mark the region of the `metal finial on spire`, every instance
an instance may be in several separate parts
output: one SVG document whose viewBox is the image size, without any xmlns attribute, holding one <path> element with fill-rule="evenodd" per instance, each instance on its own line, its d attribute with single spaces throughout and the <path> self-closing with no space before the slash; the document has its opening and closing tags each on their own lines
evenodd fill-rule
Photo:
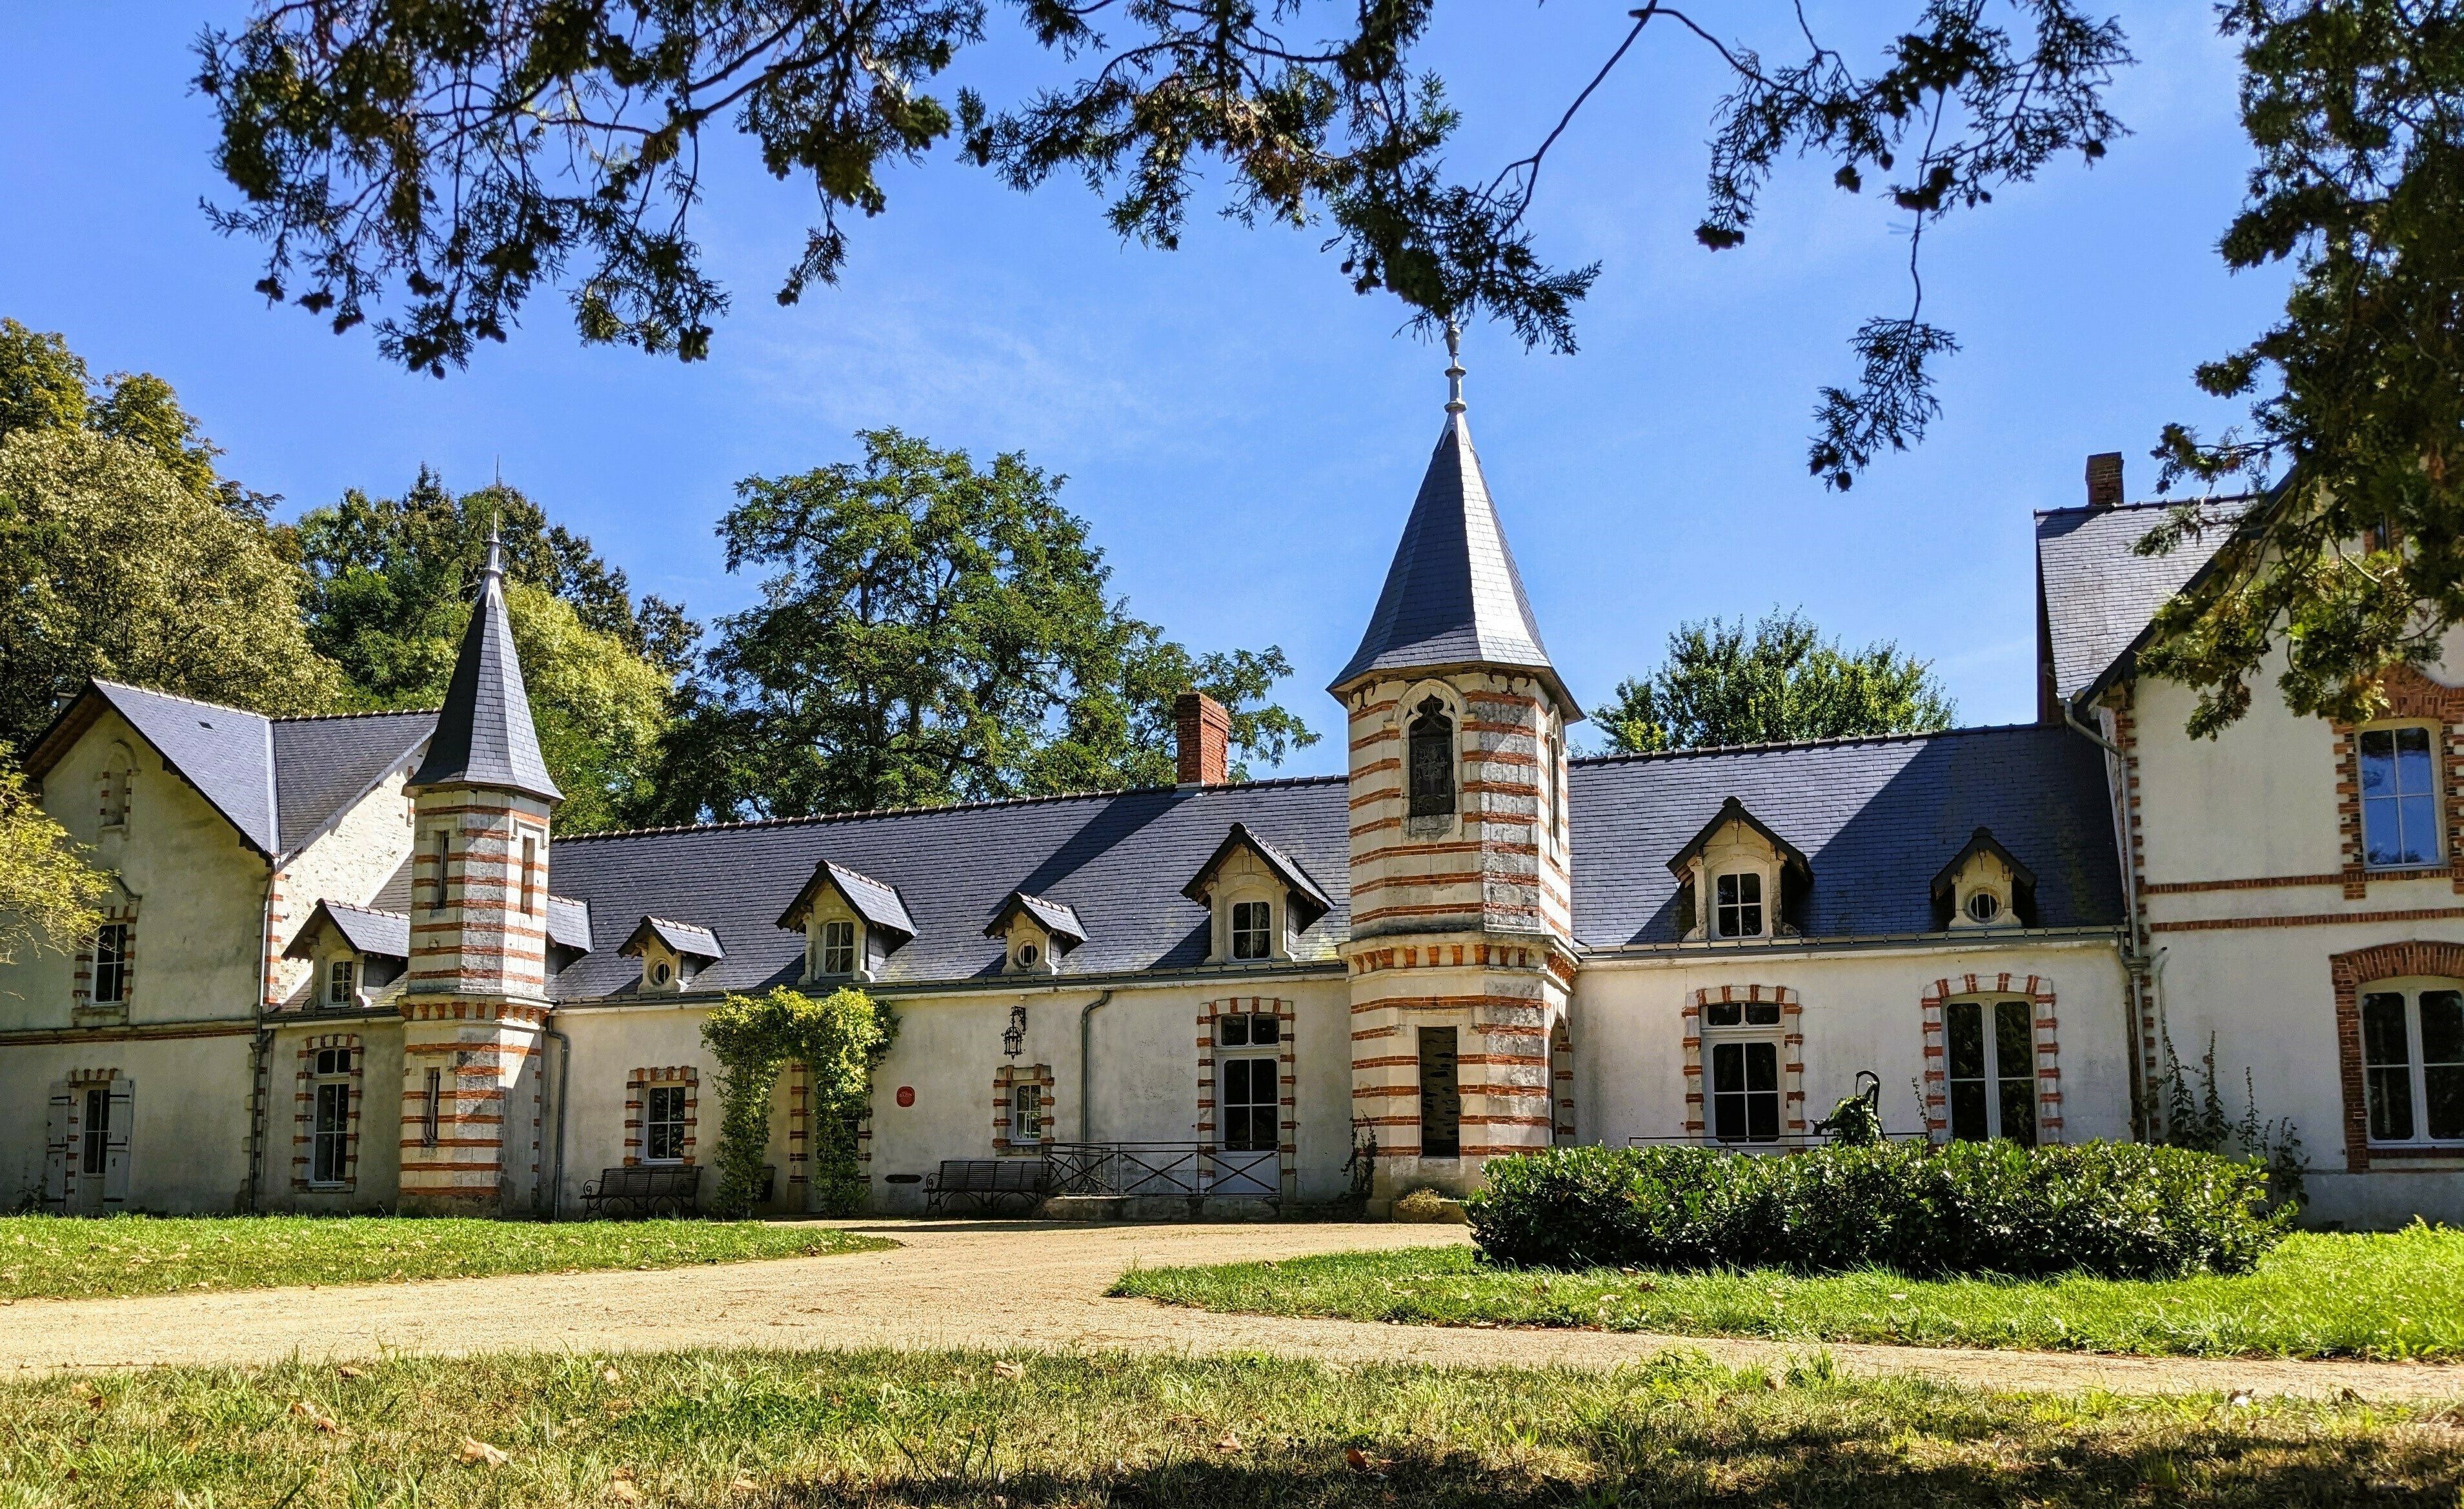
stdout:
<svg viewBox="0 0 2464 1509">
<path fill-rule="evenodd" d="M 492 510 L 491 532 L 488 541 L 488 555 L 483 570 L 483 578 L 493 578 L 501 580 L 503 574 L 501 564 L 501 545 L 499 529 L 500 510 Z"/>
<path fill-rule="evenodd" d="M 1449 365 L 1445 371 L 1449 384 L 1449 397 L 1444 409 L 1450 413 L 1462 413 L 1467 409 L 1463 399 L 1462 380 L 1466 373 L 1460 360 L 1460 325 L 1450 318 L 1445 328 L 1445 337 L 1449 357 Z"/>
</svg>

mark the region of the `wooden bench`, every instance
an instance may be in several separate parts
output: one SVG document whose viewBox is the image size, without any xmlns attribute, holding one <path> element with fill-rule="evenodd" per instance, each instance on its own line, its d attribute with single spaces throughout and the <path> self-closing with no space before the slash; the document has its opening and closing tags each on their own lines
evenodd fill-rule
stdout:
<svg viewBox="0 0 2464 1509">
<path fill-rule="evenodd" d="M 1042 1158 L 941 1161 L 937 1171 L 925 1179 L 928 1210 L 960 1209 L 997 1213 L 1014 1206 L 1020 1213 L 1032 1212 L 1043 1201 L 1046 1192 L 1045 1164 Z"/>
<path fill-rule="evenodd" d="M 645 1165 L 605 1168 L 597 1181 L 585 1184 L 581 1195 L 586 1211 L 593 1216 L 683 1216 L 696 1213 L 702 1171 L 700 1165 Z"/>
</svg>

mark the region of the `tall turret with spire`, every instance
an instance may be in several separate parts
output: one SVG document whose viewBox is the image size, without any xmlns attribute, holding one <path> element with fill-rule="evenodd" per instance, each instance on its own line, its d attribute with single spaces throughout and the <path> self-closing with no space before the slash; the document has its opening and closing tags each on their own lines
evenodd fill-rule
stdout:
<svg viewBox="0 0 2464 1509">
<path fill-rule="evenodd" d="M 400 1204 L 408 1212 L 484 1214 L 528 1212 L 539 1194 L 541 1141 L 537 1051 L 549 1010 L 544 977 L 551 811 L 561 797 L 541 758 L 504 598 L 501 544 L 493 524 L 478 594 L 428 751 L 407 787 L 413 798 L 411 955 L 401 1010 L 406 1020 Z"/>
<path fill-rule="evenodd" d="M 1467 431 L 1458 330 L 1449 323 L 1446 418 L 1360 647 L 1329 689 L 1346 706 L 1351 748 L 1351 932 L 1345 947 L 1353 997 L 1354 1112 L 1373 1125 L 1380 1152 L 1373 1202 L 1422 1184 L 1461 1190 L 1477 1186 L 1485 1160 L 1544 1147 L 1573 1127 L 1553 1089 L 1552 1058 L 1567 1062 L 1566 1007 L 1574 961 L 1571 927 L 1564 727 L 1582 717 L 1549 659 Z"/>
</svg>

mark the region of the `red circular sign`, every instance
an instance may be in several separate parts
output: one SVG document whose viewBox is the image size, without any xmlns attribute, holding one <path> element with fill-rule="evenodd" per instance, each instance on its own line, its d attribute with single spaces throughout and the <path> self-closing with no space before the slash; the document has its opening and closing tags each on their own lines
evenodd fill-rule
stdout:
<svg viewBox="0 0 2464 1509">
<path fill-rule="evenodd" d="M 901 1108 L 913 1106 L 916 1094 L 912 1086 L 902 1086 L 897 1089 L 895 1097 L 896 1102 Z"/>
</svg>

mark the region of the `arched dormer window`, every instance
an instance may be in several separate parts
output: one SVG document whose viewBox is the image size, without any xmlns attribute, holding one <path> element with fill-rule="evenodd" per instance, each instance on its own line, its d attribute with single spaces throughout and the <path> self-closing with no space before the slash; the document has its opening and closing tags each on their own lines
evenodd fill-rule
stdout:
<svg viewBox="0 0 2464 1509">
<path fill-rule="evenodd" d="M 1441 699 L 1432 695 L 1419 704 L 1408 727 L 1408 766 L 1409 815 L 1414 817 L 1452 815 L 1456 810 L 1454 725 Z"/>
</svg>

